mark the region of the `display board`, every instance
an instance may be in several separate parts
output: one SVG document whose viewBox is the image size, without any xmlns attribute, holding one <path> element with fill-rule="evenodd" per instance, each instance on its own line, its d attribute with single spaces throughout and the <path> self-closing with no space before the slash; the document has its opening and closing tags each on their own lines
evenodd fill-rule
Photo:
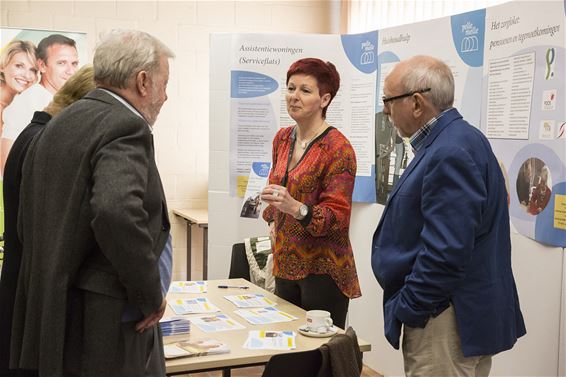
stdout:
<svg viewBox="0 0 566 377">
<path fill-rule="evenodd" d="M 482 119 L 482 130 L 488 137 L 506 175 L 509 193 L 511 223 L 519 233 L 543 243 L 556 246 L 566 247 L 566 164 L 565 67 L 565 21 L 566 3 L 555 1 L 513 2 L 487 8 L 485 42 Z"/>
<path fill-rule="evenodd" d="M 485 9 L 408 25 L 378 30 L 378 81 L 375 123 L 376 143 L 377 203 L 385 204 L 389 194 L 413 156 L 410 145 L 399 136 L 387 117 L 383 116 L 383 104 L 382 100 L 384 80 L 398 61 L 417 55 L 431 55 L 445 62 L 452 70 L 455 82 L 455 92 L 454 105 L 469 123 L 479 128 L 480 119 L 483 55 L 484 37 Z"/>
</svg>

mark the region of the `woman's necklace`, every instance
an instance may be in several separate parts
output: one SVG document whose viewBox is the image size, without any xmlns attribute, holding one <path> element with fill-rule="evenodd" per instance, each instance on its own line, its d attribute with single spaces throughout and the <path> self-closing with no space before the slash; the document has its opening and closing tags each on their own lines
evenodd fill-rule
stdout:
<svg viewBox="0 0 566 377">
<path fill-rule="evenodd" d="M 317 137 L 319 134 L 320 129 L 321 129 L 325 122 L 324 118 L 322 122 L 319 126 L 318 126 L 315 132 L 311 138 L 307 140 L 300 140 L 297 136 L 297 140 L 299 143 L 299 147 L 303 150 L 305 150 L 315 137 Z"/>
</svg>

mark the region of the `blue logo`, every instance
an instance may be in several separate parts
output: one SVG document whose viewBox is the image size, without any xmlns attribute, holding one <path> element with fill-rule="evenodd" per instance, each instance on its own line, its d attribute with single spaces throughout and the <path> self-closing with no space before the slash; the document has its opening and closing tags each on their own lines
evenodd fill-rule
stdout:
<svg viewBox="0 0 566 377">
<path fill-rule="evenodd" d="M 475 11 L 456 15 L 451 17 L 452 34 L 453 38 L 454 46 L 460 57 L 465 63 L 472 67 L 481 67 L 483 64 L 483 58 L 485 27 L 485 9 Z"/>
<path fill-rule="evenodd" d="M 255 174 L 260 177 L 267 177 L 269 174 L 271 163 L 267 162 L 253 162 L 252 164 L 252 168 Z"/>
<path fill-rule="evenodd" d="M 377 31 L 370 32 L 359 34 L 345 35 L 341 35 L 342 45 L 345 53 L 352 65 L 356 67 L 360 71 L 364 73 L 373 73 L 377 67 Z"/>
<path fill-rule="evenodd" d="M 480 50 L 479 49 L 479 41 L 477 35 L 479 32 L 478 28 L 471 23 L 472 22 L 468 22 L 462 26 L 462 31 L 465 35 L 461 42 L 460 51 L 463 53 L 468 53 Z"/>
<path fill-rule="evenodd" d="M 375 52 L 376 46 L 368 40 L 367 40 L 361 44 L 362 54 L 360 60 L 360 65 L 364 65 L 371 64 L 375 63 Z"/>
</svg>

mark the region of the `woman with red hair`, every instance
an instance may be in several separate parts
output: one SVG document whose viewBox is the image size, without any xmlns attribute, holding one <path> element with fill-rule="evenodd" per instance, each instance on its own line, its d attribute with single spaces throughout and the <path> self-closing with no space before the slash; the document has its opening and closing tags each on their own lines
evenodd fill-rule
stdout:
<svg viewBox="0 0 566 377">
<path fill-rule="evenodd" d="M 349 227 L 356 167 L 356 157 L 351 144 L 341 132 L 326 122 L 326 112 L 340 85 L 340 76 L 332 63 L 313 58 L 305 58 L 293 63 L 287 73 L 287 90 L 286 97 L 287 111 L 296 124 L 279 130 L 274 138 L 272 168 L 269 178 L 269 185 L 264 188 L 261 199 L 269 204 L 262 216 L 269 224 L 274 246 L 274 260 L 275 292 L 278 296 L 307 310 L 320 309 L 329 311 L 335 325 L 344 328 L 350 299 L 361 296 L 359 283 L 349 236 Z"/>
</svg>

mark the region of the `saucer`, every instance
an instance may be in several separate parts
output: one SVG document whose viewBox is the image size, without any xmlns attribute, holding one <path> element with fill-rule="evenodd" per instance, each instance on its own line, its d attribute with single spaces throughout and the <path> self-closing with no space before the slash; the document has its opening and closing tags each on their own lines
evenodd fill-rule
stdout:
<svg viewBox="0 0 566 377">
<path fill-rule="evenodd" d="M 298 328 L 299 333 L 300 333 L 305 336 L 310 337 L 320 338 L 329 337 L 334 335 L 338 332 L 338 328 L 334 326 L 330 327 L 329 330 L 323 333 L 315 332 L 310 331 L 307 326 L 308 325 L 303 325 Z"/>
</svg>

